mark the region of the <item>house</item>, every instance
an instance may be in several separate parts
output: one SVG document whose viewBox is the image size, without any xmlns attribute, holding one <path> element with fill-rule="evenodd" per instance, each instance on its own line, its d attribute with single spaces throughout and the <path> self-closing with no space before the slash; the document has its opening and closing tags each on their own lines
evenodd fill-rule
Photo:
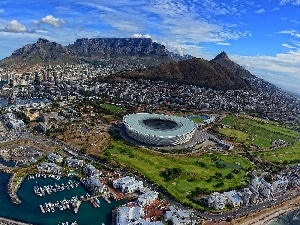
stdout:
<svg viewBox="0 0 300 225">
<path fill-rule="evenodd" d="M 52 162 L 61 163 L 62 163 L 63 159 L 63 157 L 54 153 L 50 153 L 47 157 L 48 160 Z"/>
<path fill-rule="evenodd" d="M 81 167 L 83 166 L 84 162 L 85 161 L 77 159 L 70 157 L 68 158 L 66 158 L 65 163 L 68 167 L 76 168 Z"/>
<path fill-rule="evenodd" d="M 243 201 L 240 196 L 239 196 L 235 190 L 227 192 L 224 192 L 225 197 L 226 196 L 228 200 L 228 202 L 229 204 L 234 207 L 240 207 L 243 203 Z"/>
<path fill-rule="evenodd" d="M 209 194 L 208 201 L 208 205 L 210 208 L 214 208 L 218 210 L 224 209 L 226 204 L 226 197 L 225 195 L 218 192 L 215 192 L 210 195 Z"/>
</svg>

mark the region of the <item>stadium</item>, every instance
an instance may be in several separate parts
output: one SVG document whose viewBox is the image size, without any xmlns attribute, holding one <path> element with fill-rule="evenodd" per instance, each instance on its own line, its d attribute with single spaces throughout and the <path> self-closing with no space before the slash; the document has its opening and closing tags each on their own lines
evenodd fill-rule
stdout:
<svg viewBox="0 0 300 225">
<path fill-rule="evenodd" d="M 197 128 L 196 124 L 187 118 L 174 116 L 170 116 L 161 114 L 138 113 L 134 114 L 127 115 L 123 118 L 123 122 L 125 126 L 127 134 L 132 138 L 140 142 L 158 146 L 164 146 L 179 145 L 188 142 L 192 138 L 194 133 Z"/>
</svg>

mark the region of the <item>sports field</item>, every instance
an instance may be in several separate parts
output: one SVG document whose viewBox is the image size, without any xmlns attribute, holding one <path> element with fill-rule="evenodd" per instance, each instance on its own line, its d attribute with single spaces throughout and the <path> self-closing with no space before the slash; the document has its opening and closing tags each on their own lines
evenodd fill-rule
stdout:
<svg viewBox="0 0 300 225">
<path fill-rule="evenodd" d="M 272 147 L 272 141 L 279 140 L 283 140 L 288 143 L 290 143 L 299 136 L 297 133 L 289 129 L 279 126 L 277 123 L 266 120 L 251 117 L 243 115 L 227 115 L 221 122 L 223 127 L 218 129 L 218 132 L 233 140 L 233 141 L 245 144 L 247 146 L 254 145 L 260 148 L 266 149 Z"/>
<path fill-rule="evenodd" d="M 187 198 L 188 194 L 193 191 L 198 187 L 211 191 L 218 191 L 239 188 L 247 184 L 246 172 L 254 170 L 255 166 L 251 164 L 248 160 L 240 156 L 217 153 L 213 154 L 208 154 L 201 156 L 192 156 L 184 155 L 180 156 L 170 155 L 165 155 L 136 147 L 130 145 L 121 141 L 112 141 L 107 149 L 105 154 L 110 160 L 114 160 L 121 164 L 137 171 L 160 186 L 176 199 L 183 203 L 187 203 L 195 207 L 199 208 L 201 207 Z"/>
</svg>

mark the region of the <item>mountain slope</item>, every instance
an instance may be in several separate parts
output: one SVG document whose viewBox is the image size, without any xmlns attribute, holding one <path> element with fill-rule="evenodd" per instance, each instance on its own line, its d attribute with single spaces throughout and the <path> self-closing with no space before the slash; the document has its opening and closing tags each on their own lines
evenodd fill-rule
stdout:
<svg viewBox="0 0 300 225">
<path fill-rule="evenodd" d="M 248 85 L 243 79 L 235 75 L 229 70 L 219 64 L 210 62 L 203 59 L 197 58 L 176 62 L 172 62 L 164 64 L 148 70 L 132 72 L 124 72 L 110 76 L 108 80 L 117 78 L 138 79 L 160 80 L 165 81 L 185 84 L 189 84 L 218 89 L 247 89 Z"/>
</svg>

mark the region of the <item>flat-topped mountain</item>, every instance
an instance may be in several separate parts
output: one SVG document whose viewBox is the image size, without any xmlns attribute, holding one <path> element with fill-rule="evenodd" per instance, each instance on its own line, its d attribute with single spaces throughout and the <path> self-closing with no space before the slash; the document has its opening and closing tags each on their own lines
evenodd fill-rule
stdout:
<svg viewBox="0 0 300 225">
<path fill-rule="evenodd" d="M 90 39 L 86 38 L 76 40 L 75 43 L 65 46 L 41 38 L 35 43 L 26 45 L 19 49 L 13 52 L 11 56 L 0 61 L 0 66 L 4 67 L 20 65 L 28 65 L 42 63 L 52 63 L 56 64 L 65 63 L 78 63 L 82 62 L 87 63 L 112 62 L 126 62 L 139 64 L 142 61 L 145 65 L 154 66 L 166 62 L 182 60 L 191 56 L 186 56 L 182 57 L 167 50 L 164 45 L 153 42 L 151 38 L 94 38 Z"/>
<path fill-rule="evenodd" d="M 113 75 L 106 78 L 109 80 L 118 78 L 137 79 L 159 80 L 177 83 L 197 85 L 200 86 L 213 88 L 218 89 L 245 89 L 249 88 L 249 84 L 242 78 L 236 75 L 228 69 L 216 63 L 210 62 L 206 60 L 199 58 L 195 58 L 183 61 L 166 63 L 151 69 L 141 71 L 129 72 L 124 72 Z"/>
<path fill-rule="evenodd" d="M 78 56 L 83 57 L 93 57 L 112 58 L 120 56 L 147 56 L 151 55 L 159 57 L 169 57 L 168 52 L 165 47 L 165 46 L 152 41 L 152 38 L 97 38 L 89 39 L 85 38 L 76 40 L 74 44 L 68 45 L 66 48 L 77 54 Z"/>
</svg>

